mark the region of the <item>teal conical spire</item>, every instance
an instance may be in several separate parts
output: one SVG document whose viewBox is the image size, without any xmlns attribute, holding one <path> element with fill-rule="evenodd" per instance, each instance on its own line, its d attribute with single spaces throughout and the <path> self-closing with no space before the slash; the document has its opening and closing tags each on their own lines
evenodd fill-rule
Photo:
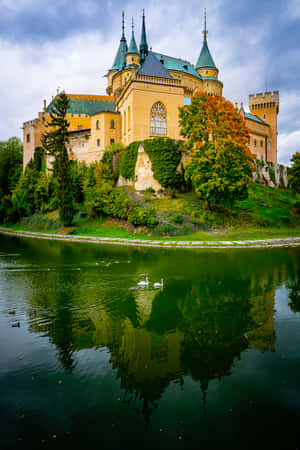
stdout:
<svg viewBox="0 0 300 450">
<path fill-rule="evenodd" d="M 216 68 L 215 64 L 212 57 L 207 44 L 207 36 L 208 32 L 206 26 L 206 11 L 205 9 L 204 22 L 204 29 L 203 33 L 204 37 L 203 44 L 198 60 L 196 65 L 196 69 L 205 68 Z"/>
<path fill-rule="evenodd" d="M 113 65 L 111 70 L 116 70 L 121 71 L 126 65 L 126 54 L 128 50 L 127 42 L 126 40 L 125 33 L 124 14 L 124 10 L 122 13 L 122 34 L 119 47 L 116 56 L 114 60 Z"/>
<path fill-rule="evenodd" d="M 140 62 L 143 63 L 146 58 L 148 54 L 148 47 L 146 35 L 145 18 L 144 10 L 143 9 L 142 27 L 141 40 L 139 50 L 140 48 Z"/>
<path fill-rule="evenodd" d="M 127 53 L 130 54 L 139 54 L 137 46 L 135 39 L 134 32 L 134 26 L 133 17 L 132 19 L 132 34 L 130 43 L 129 48 Z"/>
</svg>

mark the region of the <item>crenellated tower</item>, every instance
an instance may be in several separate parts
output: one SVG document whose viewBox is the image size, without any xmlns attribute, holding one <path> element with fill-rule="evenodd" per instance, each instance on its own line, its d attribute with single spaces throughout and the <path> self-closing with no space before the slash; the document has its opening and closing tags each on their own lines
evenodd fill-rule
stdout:
<svg viewBox="0 0 300 450">
<path fill-rule="evenodd" d="M 269 133 L 266 151 L 266 159 L 275 163 L 277 162 L 277 118 L 279 111 L 279 91 L 274 91 L 273 93 L 269 92 L 261 93 L 254 95 L 253 94 L 249 95 L 249 108 L 251 113 L 257 116 L 262 120 L 269 125 Z"/>
</svg>

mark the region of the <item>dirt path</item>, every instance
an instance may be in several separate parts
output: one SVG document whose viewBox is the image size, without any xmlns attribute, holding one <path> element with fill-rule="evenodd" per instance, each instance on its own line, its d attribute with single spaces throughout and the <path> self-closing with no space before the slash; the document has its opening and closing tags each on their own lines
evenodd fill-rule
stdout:
<svg viewBox="0 0 300 450">
<path fill-rule="evenodd" d="M 272 248 L 277 247 L 300 246 L 300 237 L 266 239 L 256 240 L 246 240 L 242 241 L 238 240 L 208 241 L 192 241 L 156 240 L 130 239 L 120 238 L 99 237 L 85 236 L 62 235 L 58 235 L 36 232 L 23 231 L 0 227 L 0 233 L 6 235 L 24 237 L 61 241 L 76 242 L 83 242 L 87 243 L 134 246 L 149 247 L 174 248 L 184 248 L 188 249 L 197 248 L 216 248 L 220 249 L 225 248 Z"/>
</svg>

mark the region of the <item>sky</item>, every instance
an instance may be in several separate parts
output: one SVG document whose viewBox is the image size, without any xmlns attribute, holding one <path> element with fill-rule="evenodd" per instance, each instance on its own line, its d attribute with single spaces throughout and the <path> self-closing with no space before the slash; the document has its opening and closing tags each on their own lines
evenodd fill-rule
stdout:
<svg viewBox="0 0 300 450">
<path fill-rule="evenodd" d="M 280 109 L 278 119 L 278 161 L 288 165 L 291 155 L 300 149 L 300 0 L 171 0 L 80 0 L 0 0 L 0 109 L 0 140 L 5 140 L 12 136 L 22 137 L 22 122 L 36 118 L 38 111 L 42 111 L 44 98 L 49 103 L 59 87 L 68 93 L 87 94 L 105 94 L 107 70 L 111 67 L 121 36 L 121 13 L 125 11 L 127 42 L 130 38 L 132 18 L 134 18 L 137 45 L 140 40 L 142 8 L 145 8 L 148 45 L 158 52 L 185 59 L 195 64 L 201 51 L 204 7 L 207 11 L 208 45 L 219 71 L 219 77 L 224 84 L 223 95 L 233 102 L 243 103 L 248 111 L 248 94 L 280 90 Z"/>
</svg>

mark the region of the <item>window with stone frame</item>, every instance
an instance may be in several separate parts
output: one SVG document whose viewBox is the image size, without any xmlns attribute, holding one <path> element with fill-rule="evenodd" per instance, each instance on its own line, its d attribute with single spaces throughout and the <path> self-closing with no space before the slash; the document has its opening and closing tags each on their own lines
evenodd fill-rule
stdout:
<svg viewBox="0 0 300 450">
<path fill-rule="evenodd" d="M 150 134 L 153 135 L 167 135 L 167 117 L 165 107 L 159 101 L 152 106 L 150 114 Z"/>
</svg>

